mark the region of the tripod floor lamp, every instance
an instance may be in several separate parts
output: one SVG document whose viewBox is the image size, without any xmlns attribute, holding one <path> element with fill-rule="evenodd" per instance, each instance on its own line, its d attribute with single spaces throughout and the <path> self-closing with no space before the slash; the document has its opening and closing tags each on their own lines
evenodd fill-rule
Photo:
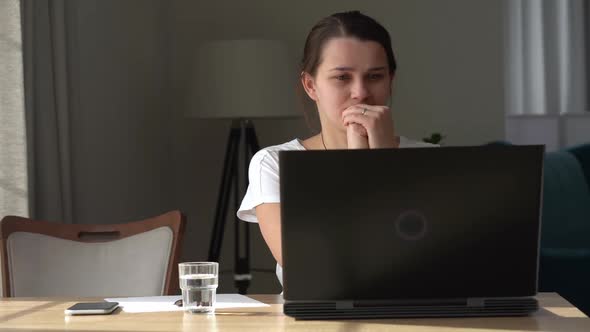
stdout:
<svg viewBox="0 0 590 332">
<path fill-rule="evenodd" d="M 282 42 L 270 40 L 224 40 L 204 43 L 198 49 L 194 74 L 195 88 L 189 116 L 205 119 L 223 119 L 232 121 L 227 144 L 208 256 L 209 261 L 219 261 L 228 214 L 234 224 L 235 234 L 233 244 L 234 248 L 234 264 L 233 269 L 235 284 L 240 294 L 246 294 L 251 280 L 249 223 L 237 220 L 236 213 L 248 183 L 248 168 L 251 157 L 260 149 L 252 119 L 293 118 L 297 116 L 295 112 L 294 84 L 297 78 L 290 55 Z M 240 150 L 243 151 L 243 178 L 240 179 Z M 228 206 L 233 194 L 234 207 Z"/>
</svg>

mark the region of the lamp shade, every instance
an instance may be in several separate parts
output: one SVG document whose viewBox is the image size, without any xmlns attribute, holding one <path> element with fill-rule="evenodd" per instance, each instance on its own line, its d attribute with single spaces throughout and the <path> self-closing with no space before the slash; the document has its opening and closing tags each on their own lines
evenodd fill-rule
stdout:
<svg viewBox="0 0 590 332">
<path fill-rule="evenodd" d="M 297 78 L 292 57 L 283 43 L 279 41 L 269 40 L 225 40 L 204 43 L 199 47 L 195 60 L 187 115 L 192 117 L 205 118 L 237 119 L 274 118 L 295 117 L 300 115 L 296 112 L 295 85 Z"/>
</svg>

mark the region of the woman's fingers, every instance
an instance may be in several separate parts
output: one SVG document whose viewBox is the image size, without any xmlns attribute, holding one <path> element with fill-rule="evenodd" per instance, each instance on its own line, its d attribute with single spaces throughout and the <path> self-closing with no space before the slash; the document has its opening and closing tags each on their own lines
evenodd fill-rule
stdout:
<svg viewBox="0 0 590 332">
<path fill-rule="evenodd" d="M 342 116 L 343 118 L 348 115 L 355 114 L 372 117 L 380 117 L 389 113 L 389 107 L 385 106 L 379 106 L 371 105 L 359 104 L 350 107 L 344 111 L 343 110 Z"/>
<path fill-rule="evenodd" d="M 350 124 L 355 123 L 361 125 L 366 129 L 364 130 L 370 131 L 374 126 L 376 119 L 370 116 L 363 115 L 352 113 L 343 117 L 343 123 L 346 127 Z"/>
<path fill-rule="evenodd" d="M 347 125 L 347 127 L 350 127 L 346 130 L 352 130 L 352 133 L 359 135 L 359 136 L 368 137 L 368 133 L 366 129 L 360 124 L 354 122 Z"/>
<path fill-rule="evenodd" d="M 391 121 L 390 112 L 388 106 L 382 106 L 366 105 L 360 104 L 349 108 L 342 113 L 342 120 L 344 125 L 346 126 L 351 123 L 357 123 L 363 125 L 368 132 L 372 131 L 377 125 L 383 121 Z"/>
<path fill-rule="evenodd" d="M 395 147 L 395 140 L 393 124 L 389 108 L 385 106 L 379 106 L 359 104 L 346 109 L 342 114 L 342 119 L 344 126 L 349 126 L 353 124 L 359 125 L 363 127 L 366 133 L 371 148 L 382 148 Z"/>
<path fill-rule="evenodd" d="M 358 124 L 352 123 L 347 128 L 347 143 L 348 149 L 369 149 L 369 144 L 368 137 L 364 136 L 358 133 L 366 132 L 362 126 Z"/>
</svg>

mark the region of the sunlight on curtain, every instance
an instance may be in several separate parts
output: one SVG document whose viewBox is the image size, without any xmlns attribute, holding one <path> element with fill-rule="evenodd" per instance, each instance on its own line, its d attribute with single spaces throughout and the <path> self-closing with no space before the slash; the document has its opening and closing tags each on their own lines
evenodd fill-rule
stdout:
<svg viewBox="0 0 590 332">
<path fill-rule="evenodd" d="M 586 24 L 590 24 L 585 11 L 585 0 L 505 0 L 506 9 L 505 90 L 506 111 L 505 124 L 505 140 L 517 144 L 545 144 L 547 151 L 554 151 L 565 147 L 590 142 L 590 132 L 588 125 L 590 121 L 590 113 L 586 112 L 587 108 L 586 41 Z"/>
<path fill-rule="evenodd" d="M 506 83 L 507 115 L 552 115 L 582 113 L 586 110 L 585 33 L 584 0 L 561 0 L 549 1 L 527 0 L 506 0 L 507 17 L 506 24 Z"/>
<path fill-rule="evenodd" d="M 0 7 L 0 152 L 0 219 L 8 214 L 15 215 L 28 216 L 27 173 L 27 159 L 24 106 L 23 71 L 20 12 L 20 0 L 0 0 Z"/>
</svg>

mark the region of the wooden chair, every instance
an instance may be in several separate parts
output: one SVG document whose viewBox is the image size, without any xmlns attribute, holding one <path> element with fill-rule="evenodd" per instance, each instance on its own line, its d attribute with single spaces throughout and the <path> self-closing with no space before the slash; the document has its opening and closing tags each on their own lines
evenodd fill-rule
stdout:
<svg viewBox="0 0 590 332">
<path fill-rule="evenodd" d="M 168 294 L 179 294 L 177 264 L 179 259 L 186 218 L 180 211 L 172 211 L 159 216 L 140 221 L 121 224 L 67 224 L 32 220 L 27 218 L 12 216 L 5 217 L 0 224 L 0 244 L 2 283 L 5 297 L 42 296 L 76 296 L 80 297 L 135 296 L 148 296 Z"/>
</svg>

